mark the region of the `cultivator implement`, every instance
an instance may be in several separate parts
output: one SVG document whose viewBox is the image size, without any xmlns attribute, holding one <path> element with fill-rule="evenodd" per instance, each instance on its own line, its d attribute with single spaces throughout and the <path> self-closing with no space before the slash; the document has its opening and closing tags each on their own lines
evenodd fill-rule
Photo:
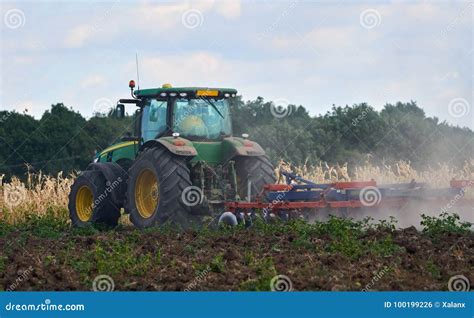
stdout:
<svg viewBox="0 0 474 318">
<path fill-rule="evenodd" d="M 469 188 L 474 187 L 474 181 L 468 180 L 452 180 L 448 188 L 431 188 L 425 183 L 418 183 L 414 181 L 408 183 L 390 184 L 378 184 L 373 180 L 369 181 L 339 182 L 318 184 L 289 172 L 280 172 L 286 179 L 286 184 L 266 184 L 254 201 L 239 201 L 229 202 L 225 204 L 227 210 L 237 215 L 242 213 L 251 214 L 261 211 L 264 216 L 273 215 L 288 218 L 299 216 L 308 217 L 311 213 L 316 214 L 323 211 L 335 215 L 350 216 L 353 211 L 370 209 L 374 210 L 385 209 L 402 209 L 410 204 L 441 209 L 445 206 L 449 207 L 450 205 L 474 207 L 474 200 L 472 196 L 466 195 Z"/>
</svg>

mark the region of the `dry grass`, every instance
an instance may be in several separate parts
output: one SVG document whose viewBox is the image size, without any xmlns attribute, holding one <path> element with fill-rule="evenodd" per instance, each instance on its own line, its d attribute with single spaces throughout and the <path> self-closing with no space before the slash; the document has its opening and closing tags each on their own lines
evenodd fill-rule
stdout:
<svg viewBox="0 0 474 318">
<path fill-rule="evenodd" d="M 325 163 L 321 163 L 316 166 L 310 166 L 306 164 L 301 166 L 294 166 L 282 161 L 279 164 L 279 168 L 288 171 L 292 171 L 306 179 L 312 180 L 318 183 L 327 183 L 339 181 L 351 181 L 356 180 L 361 181 L 365 181 L 373 179 L 379 184 L 408 182 L 415 180 L 418 182 L 425 182 L 434 187 L 448 187 L 451 180 L 455 179 L 474 180 L 474 159 L 465 162 L 463 169 L 455 169 L 446 164 L 440 164 L 436 167 L 428 167 L 423 171 L 417 171 L 411 166 L 409 162 L 400 161 L 393 165 L 376 166 L 368 162 L 362 166 L 356 167 L 353 171 L 349 171 L 347 164 L 342 165 L 330 166 Z"/>
<path fill-rule="evenodd" d="M 304 165 L 295 167 L 281 161 L 278 168 L 294 172 L 307 179 L 322 183 L 353 180 L 376 180 L 379 184 L 386 183 L 409 182 L 414 179 L 419 182 L 426 182 L 435 187 L 449 187 L 449 181 L 454 178 L 459 179 L 474 180 L 474 159 L 466 162 L 462 169 L 454 169 L 443 163 L 436 167 L 428 167 L 423 171 L 416 171 L 409 163 L 401 161 L 394 165 L 374 166 L 368 162 L 363 166 L 358 167 L 349 172 L 347 165 L 328 166 L 325 162 L 315 166 Z M 69 190 L 75 175 L 64 177 L 60 172 L 56 177 L 29 174 L 25 184 L 15 177 L 11 182 L 2 184 L 2 177 L 0 173 L 0 189 L 3 193 L 0 197 L 0 219 L 11 224 L 21 222 L 30 215 L 34 214 L 41 216 L 49 213 L 55 216 L 66 220 L 69 218 L 67 208 Z"/>
<path fill-rule="evenodd" d="M 67 207 L 68 201 L 68 195 L 75 176 L 64 177 L 60 172 L 56 177 L 50 176 L 46 176 L 40 173 L 36 175 L 29 173 L 27 177 L 27 182 L 23 183 L 18 178 L 13 177 L 10 183 L 2 183 L 3 175 L 0 175 L 0 182 L 2 193 L 0 200 L 0 215 L 1 219 L 11 224 L 23 221 L 27 217 L 33 213 L 41 217 L 47 213 L 60 218 L 67 219 L 68 217 Z"/>
</svg>

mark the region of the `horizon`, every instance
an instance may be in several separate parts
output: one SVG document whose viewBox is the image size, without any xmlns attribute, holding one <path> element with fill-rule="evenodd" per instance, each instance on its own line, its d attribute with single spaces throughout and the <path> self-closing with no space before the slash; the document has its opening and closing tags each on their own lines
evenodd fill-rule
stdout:
<svg viewBox="0 0 474 318">
<path fill-rule="evenodd" d="M 94 117 L 103 117 L 108 115 L 108 111 L 114 110 L 111 108 L 107 110 L 101 109 L 97 112 L 89 116 L 85 116 L 78 110 L 73 107 L 62 102 L 58 102 L 56 103 L 52 103 L 40 116 L 34 116 L 28 113 L 27 109 L 23 110 L 23 111 L 15 109 L 11 110 L 0 110 L 1 111 L 12 111 L 24 115 L 28 115 L 32 117 L 36 120 L 40 120 L 43 115 L 47 112 L 50 111 L 53 106 L 60 104 L 64 105 L 68 109 L 81 115 L 84 119 L 88 120 Z M 275 110 L 269 109 L 270 114 L 273 116 L 272 111 L 278 112 L 279 111 L 278 107 L 291 107 L 293 106 L 297 108 L 302 107 L 307 111 L 310 117 L 313 118 L 321 117 L 331 112 L 333 106 L 338 107 L 348 107 L 353 108 L 365 104 L 372 108 L 374 107 L 366 103 L 362 103 L 350 105 L 334 105 L 325 113 L 315 114 L 311 114 L 307 108 L 303 105 L 295 105 L 291 104 L 285 105 L 275 105 L 273 101 L 267 100 L 260 96 L 263 100 L 264 103 L 272 103 L 276 107 Z M 467 129 L 474 133 L 474 129 L 466 126 L 462 127 L 446 121 L 441 120 L 435 116 L 431 116 L 427 115 L 424 109 L 415 102 L 416 106 L 425 112 L 425 118 L 438 119 L 438 124 L 442 124 L 444 123 L 452 127 L 462 129 Z M 398 103 L 407 104 L 415 101 L 406 102 L 398 101 L 394 103 L 387 103 L 380 109 L 374 109 L 378 114 L 388 105 L 396 106 Z M 129 111 L 135 107 L 134 106 L 125 104 L 125 116 L 133 116 L 133 112 Z M 286 115 L 280 118 L 287 117 L 291 117 L 292 111 L 285 108 L 281 110 Z M 242 103 L 246 103 L 256 101 L 259 97 L 252 100 L 247 100 L 241 99 Z M 237 93 L 237 98 L 242 96 Z"/>
</svg>

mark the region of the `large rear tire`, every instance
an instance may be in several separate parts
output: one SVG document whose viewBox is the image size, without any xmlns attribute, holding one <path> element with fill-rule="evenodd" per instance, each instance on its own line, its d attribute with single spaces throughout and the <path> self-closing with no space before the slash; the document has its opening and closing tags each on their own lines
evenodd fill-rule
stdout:
<svg viewBox="0 0 474 318">
<path fill-rule="evenodd" d="M 186 164 L 186 159 L 172 154 L 168 150 L 161 147 L 152 147 L 144 150 L 137 158 L 128 173 L 129 177 L 127 185 L 126 200 L 125 206 L 130 215 L 131 222 L 138 228 L 146 228 L 168 223 L 181 228 L 188 228 L 197 222 L 196 217 L 190 214 L 190 207 L 181 199 L 183 191 L 191 188 L 190 172 Z"/>
<path fill-rule="evenodd" d="M 250 183 L 250 200 L 254 200 L 256 196 L 260 193 L 265 184 L 273 184 L 276 182 L 276 178 L 273 166 L 267 156 L 259 156 L 257 157 L 240 157 L 236 159 L 236 168 L 238 183 L 238 190 L 240 198 L 243 199 L 248 200 L 249 185 Z"/>
<path fill-rule="evenodd" d="M 76 179 L 71 187 L 68 206 L 70 216 L 73 226 L 80 227 L 84 227 L 91 224 L 102 224 L 113 227 L 117 225 L 120 214 L 120 208 L 114 204 L 109 190 L 107 192 L 107 185 L 105 177 L 98 171 L 84 171 Z"/>
</svg>

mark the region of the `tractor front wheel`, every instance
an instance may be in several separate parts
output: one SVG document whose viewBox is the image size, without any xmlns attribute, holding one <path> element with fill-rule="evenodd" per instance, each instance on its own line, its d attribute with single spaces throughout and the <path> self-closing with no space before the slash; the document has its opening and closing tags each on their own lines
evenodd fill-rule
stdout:
<svg viewBox="0 0 474 318">
<path fill-rule="evenodd" d="M 183 228 L 188 228 L 197 220 L 190 213 L 190 207 L 181 199 L 183 191 L 191 188 L 190 172 L 186 164 L 185 158 L 174 155 L 164 148 L 158 147 L 152 147 L 144 150 L 137 158 L 128 173 L 129 177 L 127 187 L 125 208 L 130 214 L 130 220 L 137 228 L 145 228 L 168 223 Z"/>
</svg>

